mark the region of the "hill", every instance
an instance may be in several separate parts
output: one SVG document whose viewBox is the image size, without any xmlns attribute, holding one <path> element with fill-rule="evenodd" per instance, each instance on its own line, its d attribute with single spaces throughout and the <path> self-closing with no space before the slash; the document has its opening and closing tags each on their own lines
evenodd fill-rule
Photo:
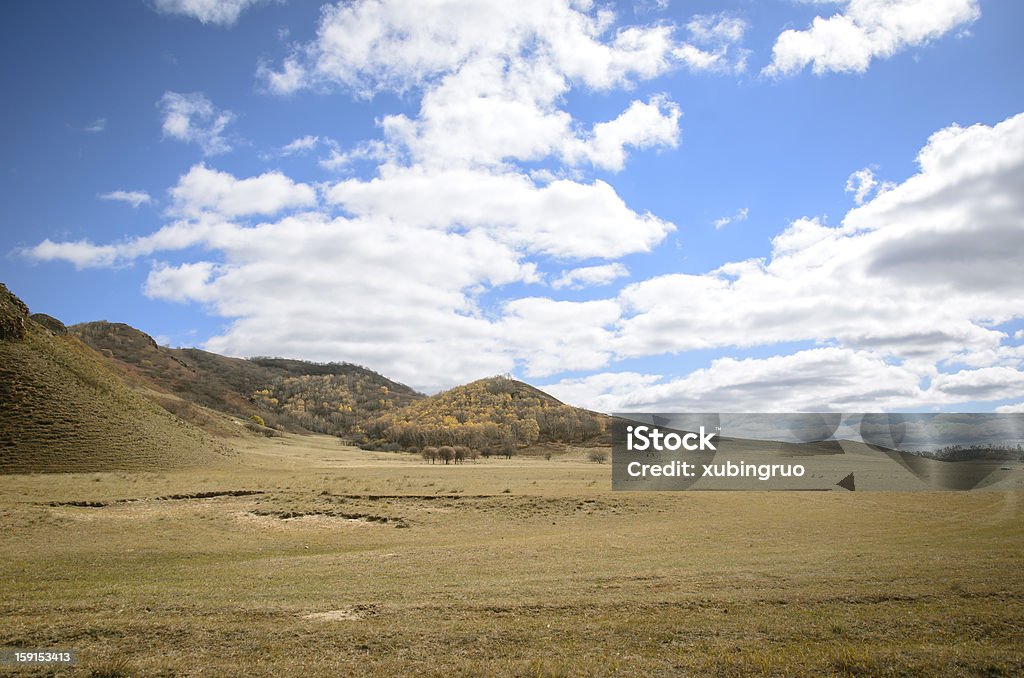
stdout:
<svg viewBox="0 0 1024 678">
<path fill-rule="evenodd" d="M 383 414 L 367 424 L 366 431 L 372 437 L 384 439 L 405 449 L 418 449 L 425 446 L 446 445 L 462 445 L 475 449 L 494 449 L 506 451 L 539 443 L 553 442 L 578 443 L 590 440 L 605 432 L 607 416 L 567 405 L 534 387 L 507 377 L 493 377 L 475 381 L 415 402 L 403 408 Z"/>
<path fill-rule="evenodd" d="M 295 431 L 307 431 L 338 435 L 358 430 L 361 424 L 390 409 L 401 407 L 425 396 L 366 368 L 348 363 L 317 363 L 277 358 L 232 358 L 196 349 L 174 349 L 160 346 L 148 335 L 126 324 L 98 321 L 71 326 L 70 332 L 106 356 L 134 386 L 168 392 L 185 401 L 243 418 L 256 414 L 269 426 Z M 159 403 L 188 418 L 189 413 L 181 411 L 182 405 L 157 396 Z"/>
<path fill-rule="evenodd" d="M 0 283 L 0 473 L 31 472 L 98 471 L 125 469 L 162 469 L 222 462 L 228 450 L 202 432 L 129 389 L 100 355 L 73 336 L 59 331 L 64 326 L 50 316 L 39 316 L 44 325 L 29 317 L 28 307 Z"/>
</svg>

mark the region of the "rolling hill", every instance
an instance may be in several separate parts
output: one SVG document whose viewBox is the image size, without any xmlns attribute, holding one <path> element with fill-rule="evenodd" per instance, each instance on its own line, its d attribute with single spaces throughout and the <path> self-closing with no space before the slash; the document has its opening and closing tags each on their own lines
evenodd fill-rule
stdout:
<svg viewBox="0 0 1024 678">
<path fill-rule="evenodd" d="M 57 319 L 43 314 L 30 315 L 23 303 L 3 288 L 3 309 L 0 326 L 4 411 L 0 471 L 123 468 L 133 465 L 165 466 L 201 461 L 212 442 L 200 429 L 217 437 L 247 435 L 233 418 L 256 418 L 267 425 L 259 431 L 273 433 L 271 429 L 339 435 L 354 442 L 411 450 L 434 445 L 463 445 L 472 449 L 509 452 L 536 444 L 604 441 L 608 417 L 570 406 L 525 383 L 502 376 L 483 379 L 428 397 L 367 368 L 347 363 L 321 363 L 279 358 L 232 358 L 196 349 L 174 349 L 158 345 L 150 336 L 126 324 L 97 321 L 66 327 Z"/>
<path fill-rule="evenodd" d="M 229 453 L 225 446 L 130 389 L 100 355 L 73 336 L 62 331 L 63 324 L 48 316 L 30 317 L 28 307 L 0 283 L 0 473 L 164 469 L 224 462 Z"/>
<path fill-rule="evenodd" d="M 483 379 L 428 397 L 367 368 L 347 363 L 321 363 L 279 358 L 230 358 L 197 349 L 174 349 L 160 346 L 148 335 L 127 325 L 102 321 L 71 326 L 69 331 L 108 357 L 134 385 L 171 393 L 181 399 L 241 418 L 257 415 L 270 427 L 299 432 L 313 432 L 344 436 L 358 442 L 368 440 L 405 449 L 417 449 L 425 445 L 457 444 L 478 449 L 512 449 L 540 442 L 579 442 L 599 436 L 606 429 L 603 416 L 566 405 L 526 383 L 500 377 Z M 188 419 L 190 414 L 181 405 L 156 397 L 163 406 Z"/>
<path fill-rule="evenodd" d="M 70 326 L 70 332 L 107 357 L 134 386 L 169 392 L 184 401 L 243 418 L 256 414 L 270 426 L 298 432 L 306 431 L 338 435 L 351 432 L 383 411 L 403 406 L 424 396 L 367 368 L 347 363 L 318 363 L 277 358 L 232 358 L 196 349 L 174 349 L 160 346 L 148 335 L 126 324 L 97 321 Z M 158 397 L 159 402 L 180 414 L 179 405 Z"/>
<path fill-rule="evenodd" d="M 567 405 L 533 386 L 507 377 L 499 376 L 475 381 L 412 403 L 403 408 L 384 413 L 366 425 L 366 431 L 372 437 L 383 439 L 408 450 L 435 445 L 462 445 L 475 449 L 490 449 L 506 451 L 539 443 L 561 442 L 578 443 L 594 439 L 605 432 L 608 418 L 603 415 Z"/>
</svg>

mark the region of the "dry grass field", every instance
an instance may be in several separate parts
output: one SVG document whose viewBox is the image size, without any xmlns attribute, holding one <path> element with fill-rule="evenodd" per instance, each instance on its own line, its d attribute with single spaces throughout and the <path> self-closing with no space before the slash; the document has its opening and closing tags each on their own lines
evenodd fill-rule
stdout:
<svg viewBox="0 0 1024 678">
<path fill-rule="evenodd" d="M 748 492 L 611 493 L 609 465 L 589 463 L 585 451 L 445 466 L 426 464 L 416 456 L 343 448 L 335 438 L 290 436 L 237 442 L 242 463 L 197 470 L 0 476 L 0 647 L 77 649 L 82 659 L 76 668 L 0 668 L 14 675 L 130 676 L 421 675 L 425 676 L 946 675 L 1024 675 L 1024 493 L 1020 489 L 967 492 L 768 493 Z"/>
</svg>

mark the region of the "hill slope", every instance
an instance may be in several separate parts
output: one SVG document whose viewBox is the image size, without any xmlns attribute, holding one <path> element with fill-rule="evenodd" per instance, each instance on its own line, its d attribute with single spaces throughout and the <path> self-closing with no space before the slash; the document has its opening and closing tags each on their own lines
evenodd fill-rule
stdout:
<svg viewBox="0 0 1024 678">
<path fill-rule="evenodd" d="M 30 319 L 26 305 L 0 283 L 0 472 L 100 471 L 122 469 L 164 469 L 225 461 L 226 447 L 129 389 L 102 357 L 73 336 L 60 334 Z"/>
<path fill-rule="evenodd" d="M 160 346 L 148 335 L 126 324 L 99 321 L 75 325 L 69 328 L 70 332 L 106 356 L 134 384 L 169 392 L 185 400 L 225 413 L 245 418 L 257 413 L 269 425 L 282 428 L 332 434 L 348 433 L 358 429 L 361 424 L 387 410 L 403 406 L 424 397 L 407 386 L 388 379 L 366 368 L 346 363 L 316 363 L 276 358 L 232 358 L 196 349 L 173 349 Z"/>
<path fill-rule="evenodd" d="M 512 449 L 540 442 L 558 442 L 579 443 L 604 433 L 607 417 L 562 403 L 546 393 L 527 384 L 505 377 L 493 377 L 472 382 L 413 403 L 401 409 L 386 413 L 369 423 L 366 428 L 369 435 L 387 440 L 410 450 L 430 445 L 463 445 L 476 449 Z"/>
</svg>

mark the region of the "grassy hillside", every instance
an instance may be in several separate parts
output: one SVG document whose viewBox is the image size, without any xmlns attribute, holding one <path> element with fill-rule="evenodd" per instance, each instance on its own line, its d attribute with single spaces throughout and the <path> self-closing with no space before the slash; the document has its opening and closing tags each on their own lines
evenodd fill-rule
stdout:
<svg viewBox="0 0 1024 678">
<path fill-rule="evenodd" d="M 368 424 L 366 428 L 369 435 L 387 440 L 409 450 L 434 445 L 462 445 L 475 449 L 498 449 L 507 451 L 541 442 L 582 442 L 604 433 L 607 417 L 567 405 L 528 384 L 504 377 L 493 377 L 472 382 L 419 401 L 399 410 L 387 412 Z"/>
<path fill-rule="evenodd" d="M 286 429 L 338 434 L 352 432 L 362 423 L 389 409 L 403 406 L 423 396 L 410 388 L 360 366 L 344 363 L 323 364 L 275 358 L 240 359 L 227 357 L 197 349 L 173 349 L 159 346 L 150 336 L 128 325 L 102 321 L 79 324 L 69 328 L 73 334 L 104 354 L 137 385 L 142 384 L 171 393 L 186 401 L 240 417 L 259 415 L 268 425 Z"/>
<path fill-rule="evenodd" d="M 48 328 L 29 318 L 27 307 L 0 283 L 0 469 L 1 473 L 122 470 L 129 469 L 163 469 L 224 461 L 226 449 L 199 430 L 191 426 L 129 389 L 97 353 L 74 337 Z"/>
</svg>

